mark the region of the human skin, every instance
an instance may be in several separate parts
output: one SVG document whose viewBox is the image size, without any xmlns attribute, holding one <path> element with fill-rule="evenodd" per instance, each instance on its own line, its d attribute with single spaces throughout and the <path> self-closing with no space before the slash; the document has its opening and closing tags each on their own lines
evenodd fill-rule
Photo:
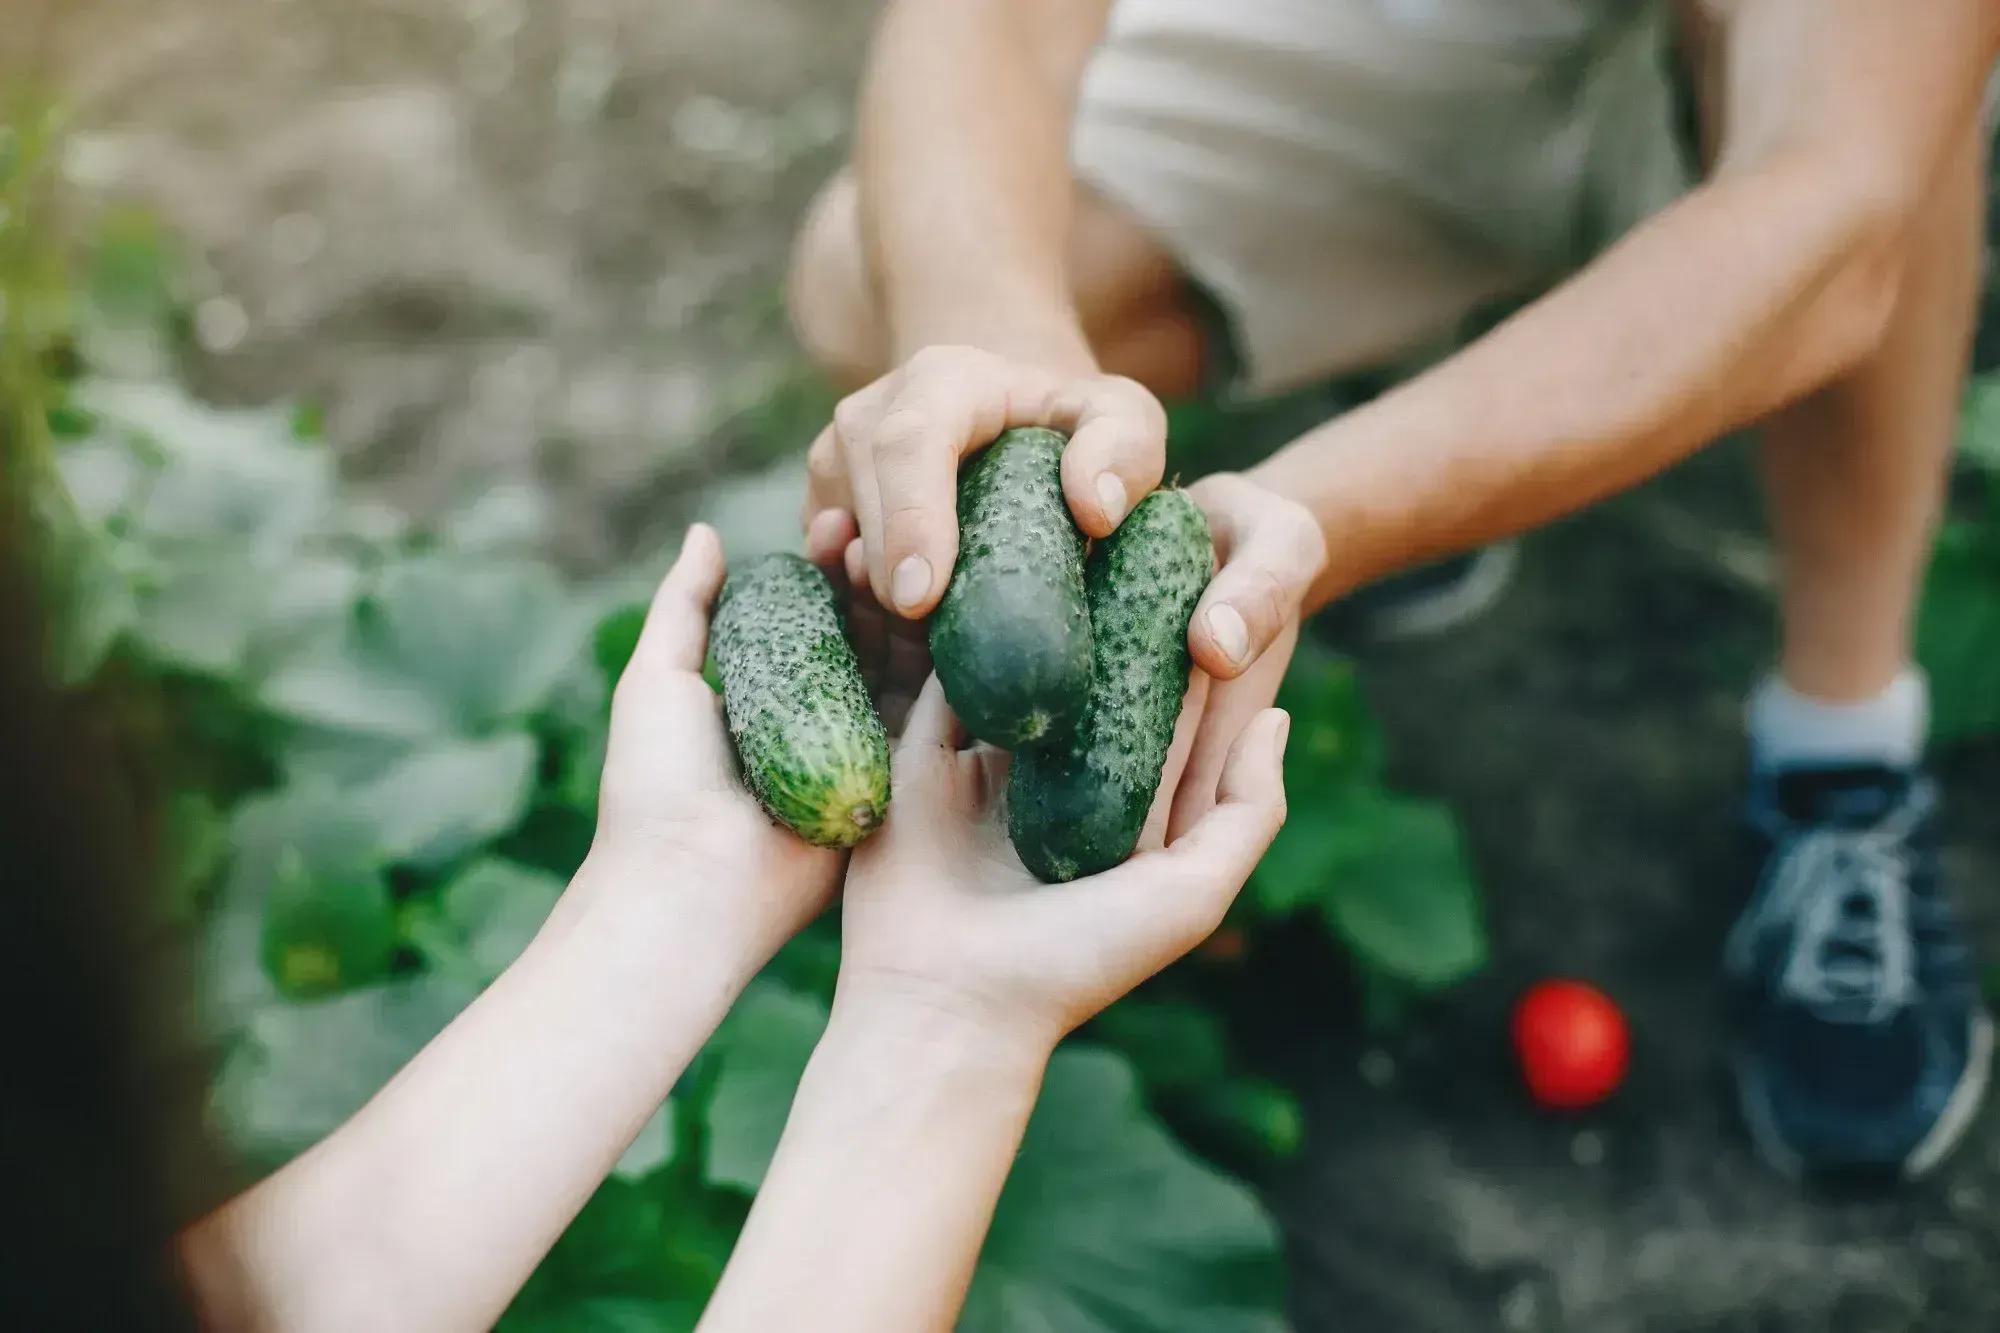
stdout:
<svg viewBox="0 0 2000 1333">
<path fill-rule="evenodd" d="M 1225 560 L 1189 628 L 1194 661 L 1217 681 L 1175 823 L 1199 817 L 1227 743 L 1274 696 L 1304 615 L 1384 574 L 1530 530 L 1638 484 L 1730 432 L 1756 423 L 1784 577 L 1781 676 L 1799 692 L 1835 703 L 1872 697 L 1909 662 L 1909 624 L 1939 510 L 1972 317 L 1983 206 L 1980 93 L 2000 47 L 2000 9 L 1985 0 L 1685 0 L 1679 6 L 1700 87 L 1708 170 L 1702 182 L 1487 335 L 1371 403 L 1307 433 L 1256 467 L 1196 484 Z M 829 565 L 845 563 L 896 629 L 936 604 L 956 551 L 948 483 L 960 457 L 1008 425 L 1079 425 L 1063 477 L 1077 523 L 1094 536 L 1115 526 L 1114 499 L 1160 470 L 1164 420 L 1132 388 L 1173 396 L 1195 390 L 1208 354 L 1172 260 L 1142 229 L 1071 183 L 1063 163 L 1079 74 L 1103 27 L 1104 3 L 899 0 L 886 13 L 865 83 L 854 171 L 828 187 L 801 238 L 793 282 L 793 313 L 808 350 L 859 387 L 815 446 L 807 543 Z"/>
</svg>

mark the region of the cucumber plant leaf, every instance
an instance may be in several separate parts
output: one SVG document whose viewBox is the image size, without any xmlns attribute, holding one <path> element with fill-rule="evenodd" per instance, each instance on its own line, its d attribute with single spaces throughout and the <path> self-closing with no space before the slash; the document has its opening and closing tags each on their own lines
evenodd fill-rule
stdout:
<svg viewBox="0 0 2000 1333">
<path fill-rule="evenodd" d="M 2000 733 L 2000 528 L 1953 524 L 1941 535 L 1928 573 L 1916 631 L 1917 657 L 1930 680 L 1933 736 L 1943 744 Z"/>
<path fill-rule="evenodd" d="M 1066 1046 L 1050 1064 L 1036 1112 L 999 1203 L 959 1328 L 966 1333 L 1008 1333 L 1026 1326 L 1062 1333 L 1133 1329 L 1194 1333 L 1220 1329 L 1277 1333 L 1280 1279 L 1274 1226 L 1250 1191 L 1203 1165 L 1177 1145 L 1143 1106 L 1131 1064 L 1108 1050 Z M 825 1023 L 826 1009 L 815 1000 L 763 982 L 749 993 L 718 1037 L 719 1069 L 708 1109 L 709 1180 L 752 1190 L 763 1182 L 800 1077 Z"/>
<path fill-rule="evenodd" d="M 374 986 L 313 1003 L 272 1005 L 256 1015 L 224 1061 L 218 1080 L 215 1101 L 233 1143 L 256 1159 L 281 1162 L 329 1135 L 382 1087 L 472 1000 L 474 989 L 449 979 L 425 975 Z"/>
<path fill-rule="evenodd" d="M 439 551 L 390 563 L 356 612 L 355 655 L 378 674 L 411 683 L 449 718 L 455 730 L 468 735 L 533 714 L 550 699 L 566 674 L 586 661 L 594 619 L 589 608 L 570 595 L 552 568 L 535 560 L 465 556 Z"/>
<path fill-rule="evenodd" d="M 747 989 L 716 1035 L 717 1072 L 705 1111 L 706 1177 L 711 1184 L 751 1190 L 760 1185 L 776 1151 L 796 1088 L 827 1022 L 828 1008 L 822 1001 L 772 982 L 760 980 Z"/>
<path fill-rule="evenodd" d="M 720 1275 L 748 1207 L 744 1197 L 713 1191 L 674 1171 L 658 1171 L 639 1179 L 612 1179 L 602 1184 L 538 1268 L 498 1326 L 499 1332 L 601 1330 L 605 1333 L 686 1333 L 693 1328 Z"/>
<path fill-rule="evenodd" d="M 1442 989 L 1466 978 L 1485 965 L 1486 941 L 1478 894 L 1456 820 L 1446 807 L 1432 802 L 1382 795 L 1342 806 L 1340 819 L 1323 824 L 1328 892 L 1322 903 L 1330 923 L 1364 966 L 1419 991 Z"/>
<path fill-rule="evenodd" d="M 307 1000 L 373 982 L 386 974 L 395 946 L 395 921 L 381 862 L 375 850 L 373 821 L 343 793 L 325 785 L 290 787 L 249 800 L 238 809 L 229 831 L 234 855 L 225 896 L 239 921 L 256 923 L 255 953 L 267 978 L 286 996 Z M 255 1004 L 255 989 L 241 997 Z M 249 939 L 239 934 L 238 947 Z"/>
<path fill-rule="evenodd" d="M 518 824 L 527 809 L 536 776 L 537 745 L 525 732 L 511 731 L 484 740 L 443 740 L 410 753 L 356 793 L 355 798 L 376 824 L 375 846 L 387 861 L 429 868 L 454 860 Z"/>
<path fill-rule="evenodd" d="M 1194 1159 L 1144 1110 L 1131 1066 L 1110 1051 L 1072 1045 L 1057 1052 L 993 1220 L 958 1328 L 961 1333 L 1011 1333 L 1029 1327 L 1051 1333 L 1099 1333 L 1143 1329 L 1151 1333 L 1283 1333 L 1277 1231 L 1252 1192 Z"/>
<path fill-rule="evenodd" d="M 482 985 L 494 979 L 517 958 L 541 928 L 564 890 L 564 881 L 553 875 L 494 857 L 478 861 L 454 877 L 439 893 L 435 911 L 416 915 L 409 933 L 412 943 L 436 969 L 456 972 Z"/>
</svg>

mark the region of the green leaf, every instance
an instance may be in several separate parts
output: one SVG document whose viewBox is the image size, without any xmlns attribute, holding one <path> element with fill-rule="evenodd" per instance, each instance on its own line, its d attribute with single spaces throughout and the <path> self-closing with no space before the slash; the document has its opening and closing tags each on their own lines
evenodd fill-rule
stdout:
<svg viewBox="0 0 2000 1333">
<path fill-rule="evenodd" d="M 161 464 L 138 516 L 139 529 L 149 538 L 228 542 L 248 560 L 279 557 L 325 520 L 335 500 L 334 460 L 326 451 L 295 440 L 283 410 L 221 410 L 199 403 L 173 382 L 95 379 L 78 389 L 78 405 L 97 418 L 108 435 L 125 437 L 157 451 Z"/>
<path fill-rule="evenodd" d="M 1447 808 L 1433 803 L 1382 795 L 1342 808 L 1343 820 L 1318 826 L 1319 850 L 1331 888 L 1322 901 L 1330 923 L 1365 966 L 1423 991 L 1440 989 L 1466 978 L 1485 964 L 1486 944 L 1476 885 L 1470 872 L 1458 825 Z"/>
<path fill-rule="evenodd" d="M 93 677 L 138 618 L 137 602 L 128 578 L 115 565 L 108 540 L 84 534 L 74 541 L 51 545 L 51 558 L 56 561 L 53 597 L 59 612 L 53 617 L 53 673 L 60 684 L 78 684 Z"/>
<path fill-rule="evenodd" d="M 386 881 L 377 870 L 358 875 L 333 877 L 316 874 L 295 848 L 281 855 L 267 903 L 262 948 L 263 964 L 283 995 L 293 998 L 317 998 L 377 981 L 387 974 L 397 943 L 396 917 Z"/>
<path fill-rule="evenodd" d="M 378 847 L 388 861 L 432 868 L 463 855 L 512 828 L 524 816 L 534 783 L 538 747 L 531 736 L 517 731 L 478 741 L 445 741 L 409 754 L 356 795 L 359 803 L 376 822 Z"/>
<path fill-rule="evenodd" d="M 287 788 L 243 802 L 231 821 L 231 840 L 235 853 L 212 946 L 219 954 L 210 961 L 220 992 L 215 999 L 236 1022 L 277 994 L 315 996 L 368 983 L 384 973 L 395 944 L 394 916 L 374 842 L 372 821 L 338 790 L 318 785 Z"/>
<path fill-rule="evenodd" d="M 796 1088 L 827 1021 L 828 1008 L 815 999 L 762 980 L 749 987 L 714 1038 L 718 1072 L 705 1112 L 704 1132 L 709 1146 L 704 1170 L 709 1183 L 752 1190 L 760 1185 L 775 1153 Z"/>
<path fill-rule="evenodd" d="M 1966 524 L 1953 524 L 1940 536 L 1928 574 L 1916 631 L 1917 657 L 1930 679 L 1933 737 L 1944 744 L 2000 733 L 2000 535 Z"/>
<path fill-rule="evenodd" d="M 2000 375 L 1988 374 L 1974 379 L 1968 384 L 1961 418 L 1959 448 L 1961 454 L 1989 472 L 2000 474 Z"/>
<path fill-rule="evenodd" d="M 240 552 L 223 549 L 191 551 L 164 563 L 164 580 L 139 598 L 135 638 L 154 660 L 184 669 L 219 676 L 232 676 L 242 668 L 249 646 L 265 614 L 272 588 L 271 572 L 245 560 Z"/>
<path fill-rule="evenodd" d="M 1303 645 L 1282 683 L 1277 701 L 1293 718 L 1286 756 L 1287 789 L 1311 796 L 1375 781 L 1383 761 L 1381 732 L 1369 710 L 1353 662 Z"/>
<path fill-rule="evenodd" d="M 163 905 L 170 921 L 185 922 L 193 920 L 201 897 L 212 888 L 227 860 L 230 848 L 229 826 L 214 802 L 198 792 L 175 793 L 169 807 L 171 870 Z"/>
<path fill-rule="evenodd" d="M 440 893 L 436 912 L 423 918 L 413 941 L 431 963 L 464 967 L 482 984 L 495 978 L 515 960 L 541 928 L 565 888 L 557 877 L 496 858 L 477 862 L 449 882 Z"/>
<path fill-rule="evenodd" d="M 1264 1155 L 1280 1159 L 1294 1156 L 1304 1144 L 1305 1117 L 1296 1097 L 1283 1087 L 1262 1080 L 1238 1077 L 1220 1080 L 1186 1090 L 1175 1106 Z"/>
<path fill-rule="evenodd" d="M 648 612 L 648 607 L 644 602 L 630 604 L 614 609 L 600 620 L 593 633 L 593 658 L 602 676 L 608 683 L 615 684 L 622 675 L 634 652 Z"/>
<path fill-rule="evenodd" d="M 1120 1050 L 1133 1063 L 1148 1088 L 1158 1091 L 1180 1090 L 1221 1082 L 1230 1076 L 1226 1034 L 1220 1018 L 1212 1011 L 1184 1001 L 1132 997 L 1110 1007 L 1092 1023 L 1092 1036 Z"/>
<path fill-rule="evenodd" d="M 225 1061 L 216 1089 L 216 1103 L 232 1141 L 241 1150 L 259 1158 L 284 1159 L 324 1138 L 354 1113 L 472 1000 L 473 989 L 438 977 L 420 977 L 365 989 L 313 1004 L 272 1006 L 257 1014 Z"/>
<path fill-rule="evenodd" d="M 614 1166 L 613 1175 L 618 1178 L 636 1181 L 649 1175 L 674 1160 L 678 1150 L 676 1127 L 677 1118 L 674 1103 L 669 1099 L 648 1121 Z"/>
<path fill-rule="evenodd" d="M 302 724 L 334 732 L 356 732 L 412 740 L 450 734 L 454 720 L 421 684 L 358 659 L 344 643 L 329 653 L 306 653 L 274 672 L 259 692 L 259 701 L 274 714 Z"/>
<path fill-rule="evenodd" d="M 717 1283 L 747 1209 L 744 1196 L 714 1192 L 675 1172 L 658 1172 L 641 1180 L 609 1179 L 595 1193 L 532 1276 L 499 1328 L 566 1330 L 577 1327 L 690 1329 Z M 618 1320 L 665 1321 L 624 1323 Z"/>
<path fill-rule="evenodd" d="M 363 602 L 356 628 L 357 657 L 379 676 L 410 682 L 463 732 L 472 733 L 534 713 L 548 702 L 565 675 L 584 661 L 593 621 L 592 607 L 570 596 L 552 569 L 538 562 L 435 553 L 402 561 L 385 570 L 371 596 Z"/>
<path fill-rule="evenodd" d="M 100 525 L 123 513 L 140 490 L 148 469 L 129 447 L 100 437 L 68 444 L 55 453 L 56 467 L 77 511 L 86 523 Z"/>
<path fill-rule="evenodd" d="M 497 1333 L 694 1333 L 703 1305 L 695 1301 L 661 1301 L 634 1297 L 604 1296 L 582 1298 L 573 1302 L 532 1309 L 509 1317 L 497 1324 Z"/>
<path fill-rule="evenodd" d="M 1199 1162 L 1176 1143 L 1142 1107 L 1131 1067 L 1110 1052 L 1068 1046 L 1055 1056 L 1012 1173 L 1001 1196 L 958 1329 L 963 1333 L 1012 1333 L 1029 1327 L 1047 1333 L 1251 1333 L 1283 1333 L 1277 1230 L 1250 1191 Z"/>
</svg>

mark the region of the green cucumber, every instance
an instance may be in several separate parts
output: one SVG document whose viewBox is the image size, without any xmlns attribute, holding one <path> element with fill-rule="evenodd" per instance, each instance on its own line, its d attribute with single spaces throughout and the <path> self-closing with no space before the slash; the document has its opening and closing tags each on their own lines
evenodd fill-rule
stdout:
<svg viewBox="0 0 2000 1333">
<path fill-rule="evenodd" d="M 1060 882 L 1109 869 L 1132 855 L 1156 794 L 1190 676 L 1187 628 L 1213 570 L 1213 549 L 1207 519 L 1185 492 L 1169 489 L 1148 494 L 1114 534 L 1096 545 L 1086 569 L 1086 582 L 1094 645 L 1089 704 L 1074 733 L 1064 742 L 1021 749 L 1013 757 L 1008 795 L 1010 836 L 1025 865 L 1044 882 Z"/>
<path fill-rule="evenodd" d="M 868 695 L 831 584 L 816 567 L 796 555 L 777 553 L 751 559 L 730 574 L 719 596 L 710 634 L 729 732 L 746 784 L 771 815 L 812 845 L 850 848 L 881 825 L 890 799 L 890 752 L 885 728 Z"/>
<path fill-rule="evenodd" d="M 1084 584 L 1084 540 L 1069 514 L 1059 475 L 1064 436 L 1046 429 L 1014 429 L 968 461 L 958 485 L 959 552 L 948 590 L 928 621 L 932 662 L 947 698 L 971 737 L 1005 749 L 1065 736 L 1079 720 L 1087 699 L 1092 667 L 1092 632 Z"/>
</svg>

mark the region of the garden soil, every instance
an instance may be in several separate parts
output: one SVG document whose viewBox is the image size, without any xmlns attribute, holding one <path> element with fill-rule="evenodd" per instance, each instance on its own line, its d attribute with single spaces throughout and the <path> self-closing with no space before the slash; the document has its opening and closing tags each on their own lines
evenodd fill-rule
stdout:
<svg viewBox="0 0 2000 1333">
<path fill-rule="evenodd" d="M 798 492 L 796 459 L 826 401 L 801 374 L 782 316 L 785 247 L 811 191 L 840 160 L 873 4 L 850 0 L 180 0 L 17 0 L 3 43 L 26 48 L 78 110 L 66 171 L 91 206 L 142 203 L 184 237 L 197 264 L 197 318 L 185 373 L 220 402 L 313 399 L 354 481 L 425 521 L 475 512 L 580 569 L 647 555 L 697 512 L 722 518 L 735 545 L 790 541 Z M 1981 1333 L 2000 1325 L 2000 1145 L 1989 1116 L 1941 1180 L 1896 1199 L 1807 1195 L 1762 1169 L 1744 1146 L 1726 1094 L 1714 972 L 1721 936 L 1741 894 L 1728 849 L 1740 772 L 1739 695 L 1771 644 L 1742 451 L 1726 447 L 1654 487 L 1535 538 L 1518 584 L 1490 619 L 1445 641 L 1365 659 L 1400 785 L 1455 802 L 1490 896 L 1491 973 L 1380 1042 L 1365 1036 L 1337 964 L 1296 941 L 1239 1004 L 1256 1056 L 1299 1083 L 1309 1112 L 1308 1146 L 1268 1182 L 1292 1252 L 1300 1333 L 1536 1332 Z M 1575 1120 L 1533 1114 L 1505 1061 L 1505 1008 L 1524 984 L 1557 972 L 1599 981 L 1627 1008 L 1637 1033 L 1634 1075 L 1607 1109 Z M 2000 869 L 2000 755 L 1951 761 L 1952 871 L 1992 958 Z"/>
</svg>

